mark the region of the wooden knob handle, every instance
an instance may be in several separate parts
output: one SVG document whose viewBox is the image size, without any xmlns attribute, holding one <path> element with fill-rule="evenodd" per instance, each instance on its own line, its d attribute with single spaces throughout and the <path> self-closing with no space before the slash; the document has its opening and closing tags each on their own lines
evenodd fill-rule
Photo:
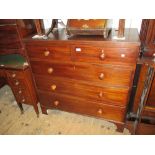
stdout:
<svg viewBox="0 0 155 155">
<path fill-rule="evenodd" d="M 50 74 L 53 72 L 53 68 L 48 68 L 47 72 Z"/>
<path fill-rule="evenodd" d="M 17 76 L 16 75 L 14 72 L 12 75 L 13 78 Z"/>
<path fill-rule="evenodd" d="M 56 85 L 51 85 L 51 89 L 54 91 L 56 89 Z"/>
<path fill-rule="evenodd" d="M 121 58 L 125 58 L 126 55 L 125 54 L 121 54 Z"/>
<path fill-rule="evenodd" d="M 60 102 L 56 100 L 55 102 L 54 100 L 54 104 L 56 107 L 59 103 Z"/>
<path fill-rule="evenodd" d="M 103 97 L 103 92 L 100 92 L 99 95 L 100 98 Z"/>
<path fill-rule="evenodd" d="M 102 80 L 104 79 L 104 73 L 102 73 L 99 75 L 99 79 Z"/>
<path fill-rule="evenodd" d="M 102 109 L 99 109 L 98 112 L 98 114 L 102 114 L 103 113 Z"/>
<path fill-rule="evenodd" d="M 105 54 L 103 52 L 100 56 L 100 58 L 102 61 L 105 57 Z"/>
<path fill-rule="evenodd" d="M 44 54 L 44 56 L 47 56 L 51 53 L 49 51 L 45 51 Z"/>
<path fill-rule="evenodd" d="M 105 54 L 103 48 L 100 55 L 100 59 L 103 60 L 105 58 Z"/>
</svg>

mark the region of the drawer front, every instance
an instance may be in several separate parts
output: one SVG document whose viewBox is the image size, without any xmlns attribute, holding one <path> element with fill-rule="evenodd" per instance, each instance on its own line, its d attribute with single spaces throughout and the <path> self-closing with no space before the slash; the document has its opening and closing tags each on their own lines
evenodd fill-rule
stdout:
<svg viewBox="0 0 155 155">
<path fill-rule="evenodd" d="M 30 59 L 35 58 L 46 60 L 50 60 L 50 61 L 54 60 L 58 61 L 63 60 L 67 61 L 71 59 L 70 48 L 69 46 L 52 46 L 48 47 L 50 46 L 41 47 L 41 46 L 39 47 L 27 46 L 27 51 L 30 58 Z"/>
<path fill-rule="evenodd" d="M 61 110 L 72 112 L 74 112 L 82 114 L 87 115 L 104 118 L 105 119 L 112 120 L 120 122 L 124 122 L 125 114 L 125 108 L 121 108 L 117 106 L 106 105 L 102 104 L 98 104 L 91 102 L 83 100 L 77 100 L 76 98 L 72 97 L 65 96 L 63 95 L 53 94 L 42 92 L 38 91 L 40 92 L 38 92 L 41 104 L 43 106 L 51 108 L 57 108 Z"/>
<path fill-rule="evenodd" d="M 74 47 L 73 45 L 71 49 L 72 53 L 72 57 L 75 61 L 88 62 L 101 63 L 106 64 L 108 63 L 113 64 L 132 64 L 136 62 L 138 55 L 138 49 L 136 48 L 131 49 L 129 48 L 119 48 L 97 47 L 89 46 L 75 45 Z"/>
<path fill-rule="evenodd" d="M 102 103 L 115 105 L 124 106 L 127 104 L 128 98 L 128 94 L 129 90 L 127 88 L 103 87 L 99 87 L 88 84 L 82 83 L 72 80 L 68 80 L 56 78 L 46 78 L 39 76 L 35 76 L 35 78 L 36 84 L 38 89 L 51 92 L 52 93 L 64 94 L 74 96 L 85 99 L 86 100 L 97 102 L 102 102 Z"/>
<path fill-rule="evenodd" d="M 128 87 L 130 85 L 132 77 L 132 70 L 125 68 L 122 67 L 122 68 L 115 66 L 105 66 L 90 64 L 69 63 L 51 63 L 36 61 L 31 61 L 31 65 L 33 73 L 37 74 L 44 75 L 52 77 L 58 76 L 59 77 L 65 77 L 78 80 L 81 80 L 93 83 L 98 83 L 101 85 L 120 86 L 126 86 Z"/>
<path fill-rule="evenodd" d="M 18 49 L 22 47 L 20 41 L 16 26 L 17 25 L 8 25 L 6 26 L 0 26 L 0 48 L 5 49 Z"/>
</svg>

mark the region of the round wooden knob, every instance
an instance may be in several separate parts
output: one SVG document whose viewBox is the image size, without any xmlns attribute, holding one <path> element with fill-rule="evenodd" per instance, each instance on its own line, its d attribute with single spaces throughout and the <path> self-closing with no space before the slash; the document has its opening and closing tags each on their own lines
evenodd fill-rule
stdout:
<svg viewBox="0 0 155 155">
<path fill-rule="evenodd" d="M 104 73 L 102 73 L 99 75 L 99 79 L 102 80 L 104 79 Z"/>
<path fill-rule="evenodd" d="M 54 104 L 56 107 L 59 103 L 60 102 L 56 100 L 55 102 L 54 100 Z"/>
<path fill-rule="evenodd" d="M 105 56 L 105 54 L 103 53 L 100 54 L 100 59 L 103 60 L 104 60 Z"/>
<path fill-rule="evenodd" d="M 103 48 L 100 55 L 100 59 L 103 60 L 105 58 L 105 54 Z"/>
<path fill-rule="evenodd" d="M 56 89 L 56 85 L 52 85 L 51 88 L 53 91 Z"/>
<path fill-rule="evenodd" d="M 121 57 L 124 58 L 125 58 L 126 55 L 125 54 L 121 54 Z"/>
<path fill-rule="evenodd" d="M 12 75 L 13 78 L 17 76 L 16 75 L 14 72 Z"/>
<path fill-rule="evenodd" d="M 51 53 L 49 51 L 45 51 L 44 54 L 44 56 L 47 56 Z"/>
<path fill-rule="evenodd" d="M 20 84 L 19 83 L 17 80 L 15 83 L 16 86 Z"/>
<path fill-rule="evenodd" d="M 102 96 L 103 98 L 103 93 L 101 91 L 99 94 L 100 99 Z"/>
<path fill-rule="evenodd" d="M 48 72 L 50 75 L 53 71 L 53 68 L 48 68 Z"/>
<path fill-rule="evenodd" d="M 103 113 L 102 109 L 99 109 L 98 112 L 98 114 L 102 114 Z"/>
</svg>

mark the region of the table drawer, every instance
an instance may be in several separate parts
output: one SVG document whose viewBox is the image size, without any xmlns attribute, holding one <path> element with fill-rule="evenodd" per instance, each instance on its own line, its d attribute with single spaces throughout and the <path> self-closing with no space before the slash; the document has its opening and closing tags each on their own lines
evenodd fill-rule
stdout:
<svg viewBox="0 0 155 155">
<path fill-rule="evenodd" d="M 4 26 L 0 26 L 0 48 L 5 49 L 18 49 L 22 47 L 19 37 L 17 30 L 17 29 L 16 25 L 8 25 Z"/>
<path fill-rule="evenodd" d="M 74 63 L 50 63 L 41 61 L 31 61 L 31 65 L 33 73 L 48 76 L 53 77 L 57 76 L 58 77 L 65 77 L 78 80 L 81 80 L 93 83 L 99 83 L 100 85 L 117 86 L 127 86 L 127 88 L 130 84 L 132 79 L 132 73 L 133 73 L 131 69 L 122 67 L 106 65 L 102 65 Z"/>
<path fill-rule="evenodd" d="M 71 97 L 63 95 L 53 94 L 40 91 L 39 90 L 38 95 L 42 106 L 44 106 L 50 108 L 55 108 L 66 111 L 79 113 L 82 114 L 87 115 L 104 118 L 105 119 L 112 120 L 120 122 L 124 122 L 125 114 L 126 111 L 125 108 L 117 107 L 119 106 L 106 105 L 98 103 L 86 101 L 84 100 L 80 100 L 74 97 Z"/>
<path fill-rule="evenodd" d="M 35 78 L 36 84 L 38 89 L 51 92 L 52 93 L 65 94 L 82 98 L 86 100 L 88 100 L 98 102 L 102 102 L 102 103 L 115 105 L 124 106 L 128 103 L 128 95 L 129 89 L 125 88 L 117 87 L 104 87 L 104 85 L 102 86 L 94 86 L 90 84 L 81 83 L 73 80 L 69 80 L 56 78 L 46 78 L 42 76 L 35 76 Z"/>
<path fill-rule="evenodd" d="M 30 59 L 35 58 L 46 60 L 54 61 L 53 60 L 59 61 L 63 60 L 67 61 L 71 59 L 70 47 L 68 46 L 64 46 L 58 45 L 60 46 L 38 46 L 40 47 L 27 46 L 27 51 L 30 58 Z"/>
<path fill-rule="evenodd" d="M 24 78 L 24 72 L 23 71 L 11 70 L 6 70 L 7 77 L 13 79 Z"/>
<path fill-rule="evenodd" d="M 106 63 L 115 64 L 132 64 L 136 62 L 138 55 L 138 49 L 136 48 L 120 48 L 102 47 L 89 46 L 83 45 L 75 45 L 71 47 L 72 59 L 73 57 L 74 61 L 89 62 L 99 63 L 108 64 Z"/>
</svg>

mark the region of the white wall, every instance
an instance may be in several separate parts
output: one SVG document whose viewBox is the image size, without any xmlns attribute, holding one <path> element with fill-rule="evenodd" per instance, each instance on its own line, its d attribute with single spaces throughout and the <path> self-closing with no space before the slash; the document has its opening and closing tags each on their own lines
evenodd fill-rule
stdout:
<svg viewBox="0 0 155 155">
<path fill-rule="evenodd" d="M 140 31 L 140 30 L 142 19 L 126 19 L 125 23 L 125 27 L 128 28 L 138 28 L 139 33 Z M 49 28 L 51 25 L 52 19 L 44 19 L 44 22 L 45 28 Z M 113 28 L 117 28 L 118 27 L 119 19 L 113 19 Z M 67 19 L 62 19 L 65 25 L 67 23 Z"/>
</svg>

